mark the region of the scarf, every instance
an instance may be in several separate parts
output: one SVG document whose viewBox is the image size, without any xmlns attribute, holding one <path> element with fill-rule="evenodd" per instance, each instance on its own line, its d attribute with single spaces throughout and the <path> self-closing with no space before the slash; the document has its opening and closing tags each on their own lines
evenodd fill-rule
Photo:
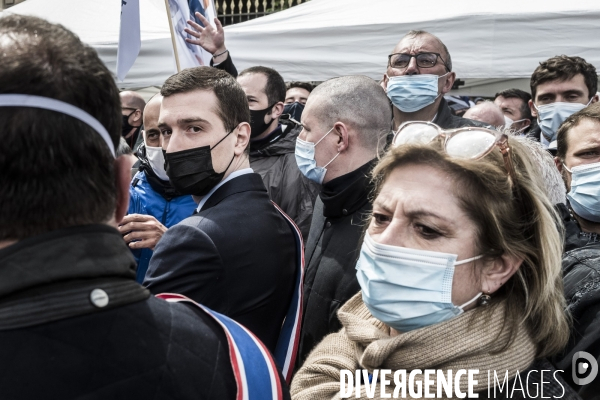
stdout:
<svg viewBox="0 0 600 400">
<path fill-rule="evenodd" d="M 411 370 L 441 369 L 447 377 L 447 370 L 455 372 L 460 369 L 480 371 L 473 376 L 477 382 L 472 389 L 475 393 L 488 390 L 488 369 L 493 383 L 493 370 L 497 371 L 501 383 L 507 370 L 509 381 L 520 371 L 526 370 L 534 360 L 537 350 L 525 326 L 521 324 L 514 333 L 515 337 L 509 346 L 505 347 L 510 334 L 508 327 L 504 327 L 504 305 L 499 305 L 489 313 L 476 313 L 469 311 L 447 321 L 420 329 L 391 336 L 389 327 L 373 317 L 363 303 L 360 291 L 339 310 L 338 316 L 344 328 L 340 332 L 330 335 L 315 348 L 292 382 L 291 391 L 293 400 L 308 399 L 312 400 L 338 398 L 340 391 L 339 369 L 350 369 L 353 374 L 356 369 L 366 369 L 372 373 L 374 369 L 390 369 L 393 374 L 386 377 L 392 381 L 385 392 L 389 394 L 394 391 L 393 372 L 397 370 L 406 370 L 406 383 Z M 468 391 L 467 373 L 460 378 L 460 391 L 464 393 Z M 430 386 L 430 393 L 438 394 L 434 376 L 434 384 Z M 378 381 L 374 398 L 380 398 L 380 385 Z M 368 399 L 364 385 L 361 389 L 361 399 Z M 424 375 L 418 374 L 415 380 L 422 379 Z M 354 391 L 350 398 L 356 398 Z M 335 378 L 333 371 L 338 371 Z"/>
</svg>

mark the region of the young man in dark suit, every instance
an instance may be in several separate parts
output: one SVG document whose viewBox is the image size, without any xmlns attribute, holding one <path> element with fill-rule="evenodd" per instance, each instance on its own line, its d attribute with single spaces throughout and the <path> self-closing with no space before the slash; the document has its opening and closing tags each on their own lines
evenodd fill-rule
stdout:
<svg viewBox="0 0 600 400">
<path fill-rule="evenodd" d="M 291 229 L 284 217 L 270 201 L 261 177 L 250 168 L 248 149 L 250 134 L 248 103 L 244 91 L 232 76 L 223 71 L 208 67 L 199 67 L 184 70 L 168 78 L 160 91 L 163 97 L 158 126 L 168 139 L 166 155 L 166 170 L 172 184 L 179 192 L 193 195 L 198 204 L 197 213 L 169 229 L 156 246 L 144 283 L 153 293 L 168 292 L 180 293 L 218 312 L 226 315 L 249 328 L 271 351 L 275 350 L 282 324 L 290 304 L 296 279 L 296 242 Z"/>
</svg>

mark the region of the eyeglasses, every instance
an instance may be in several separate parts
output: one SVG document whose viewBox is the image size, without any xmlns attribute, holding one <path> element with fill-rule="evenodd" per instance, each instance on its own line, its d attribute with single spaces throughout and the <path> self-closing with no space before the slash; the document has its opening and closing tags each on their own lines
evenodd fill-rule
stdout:
<svg viewBox="0 0 600 400">
<path fill-rule="evenodd" d="M 417 66 L 421 68 L 429 68 L 434 67 L 437 63 L 438 57 L 442 62 L 448 72 L 451 72 L 446 63 L 439 53 L 427 52 L 423 52 L 415 55 L 404 53 L 396 53 L 388 55 L 388 66 L 393 68 L 402 69 L 406 68 L 410 63 L 413 56 L 416 60 Z"/>
<path fill-rule="evenodd" d="M 449 130 L 444 130 L 435 124 L 430 122 L 415 122 L 406 122 L 401 125 L 397 131 L 392 141 L 392 147 L 408 144 L 428 144 L 437 139 L 442 139 L 445 152 L 450 156 L 454 158 L 474 160 L 480 159 L 486 156 L 497 146 L 498 146 L 503 156 L 506 170 L 514 184 L 515 173 L 510 154 L 510 148 L 508 144 L 508 137 L 506 134 L 484 128 L 467 127 Z"/>
</svg>

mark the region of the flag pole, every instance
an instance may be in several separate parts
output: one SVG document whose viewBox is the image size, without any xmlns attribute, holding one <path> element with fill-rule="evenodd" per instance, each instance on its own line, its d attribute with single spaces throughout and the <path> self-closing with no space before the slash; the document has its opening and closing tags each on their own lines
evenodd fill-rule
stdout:
<svg viewBox="0 0 600 400">
<path fill-rule="evenodd" d="M 169 0 L 165 0 L 165 5 L 166 7 L 169 24 L 172 42 L 176 64 L 178 74 L 181 70 L 180 65 L 177 48 L 175 37 L 174 27 L 173 26 L 171 12 L 170 14 Z"/>
</svg>

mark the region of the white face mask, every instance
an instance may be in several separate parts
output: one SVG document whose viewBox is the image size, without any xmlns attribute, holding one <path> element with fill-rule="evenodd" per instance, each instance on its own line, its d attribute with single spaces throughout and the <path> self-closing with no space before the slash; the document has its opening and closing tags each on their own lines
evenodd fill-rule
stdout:
<svg viewBox="0 0 600 400">
<path fill-rule="evenodd" d="M 464 308 L 479 298 L 482 293 L 478 293 L 473 299 L 459 306 L 454 305 L 451 300 L 452 288 L 455 267 L 466 264 L 483 257 L 481 255 L 456 262 L 457 255 L 381 244 L 376 242 L 366 233 L 356 268 L 358 281 L 361 287 L 363 301 L 373 316 L 398 331 L 405 332 L 436 324 L 450 319 L 464 312 Z"/>
<path fill-rule="evenodd" d="M 149 161 L 151 167 L 155 174 L 162 180 L 169 181 L 169 178 L 165 170 L 165 162 L 164 155 L 162 147 L 157 147 L 145 146 L 146 150 L 146 155 Z"/>
<path fill-rule="evenodd" d="M 528 120 L 526 118 L 518 120 L 515 121 L 505 115 L 504 116 L 505 124 L 504 128 L 507 129 L 508 129 L 514 124 L 516 124 L 520 122 Z M 528 126 L 525 126 L 525 127 L 518 129 L 520 130 L 515 131 L 515 133 L 519 133 L 520 132 Z"/>
<path fill-rule="evenodd" d="M 590 101 L 586 104 L 576 103 L 558 102 L 537 106 L 536 106 L 534 102 L 534 106 L 538 112 L 538 123 L 544 136 L 548 142 L 556 141 L 556 134 L 561 124 L 570 116 L 586 107 L 590 104 L 592 99 Z"/>
</svg>

